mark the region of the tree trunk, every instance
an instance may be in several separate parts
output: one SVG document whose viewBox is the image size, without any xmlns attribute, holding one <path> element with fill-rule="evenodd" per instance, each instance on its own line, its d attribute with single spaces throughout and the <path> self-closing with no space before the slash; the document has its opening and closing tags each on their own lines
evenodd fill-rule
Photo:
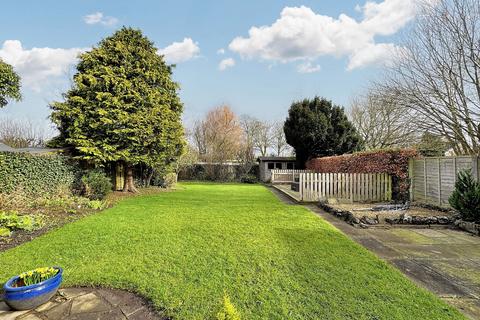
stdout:
<svg viewBox="0 0 480 320">
<path fill-rule="evenodd" d="M 139 191 L 135 188 L 134 182 L 133 171 L 133 166 L 132 166 L 128 164 L 126 165 L 125 176 L 125 181 L 124 185 L 123 192 L 131 192 L 135 193 Z"/>
<path fill-rule="evenodd" d="M 145 187 L 149 187 L 151 185 L 151 181 L 153 177 L 154 171 L 154 169 L 153 168 L 149 168 L 148 175 L 146 176 L 145 183 Z"/>
</svg>

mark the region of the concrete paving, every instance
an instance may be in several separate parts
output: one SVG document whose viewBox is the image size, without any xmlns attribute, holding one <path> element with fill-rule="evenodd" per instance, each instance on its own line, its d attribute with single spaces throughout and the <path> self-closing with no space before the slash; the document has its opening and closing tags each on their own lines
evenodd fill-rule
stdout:
<svg viewBox="0 0 480 320">
<path fill-rule="evenodd" d="M 14 319 L 25 320 L 71 319 L 76 320 L 102 319 L 123 320 L 146 319 L 148 320 L 163 319 L 148 306 L 145 300 L 132 293 L 120 290 L 85 288 L 68 288 L 64 289 L 60 289 L 58 294 L 48 302 L 38 307 L 34 310 L 24 311 L 12 311 L 4 302 L 0 302 L 0 320 L 12 320 Z"/>
<path fill-rule="evenodd" d="M 342 220 L 322 210 L 314 204 L 309 204 L 305 206 L 338 228 L 352 239 L 393 265 L 419 285 L 431 291 L 450 304 L 456 307 L 468 317 L 472 319 L 480 319 L 480 237 L 461 231 L 445 228 L 432 229 L 428 228 L 378 228 L 362 229 L 353 227 Z M 283 201 L 292 205 L 296 204 L 291 198 L 272 188 L 273 192 Z"/>
</svg>

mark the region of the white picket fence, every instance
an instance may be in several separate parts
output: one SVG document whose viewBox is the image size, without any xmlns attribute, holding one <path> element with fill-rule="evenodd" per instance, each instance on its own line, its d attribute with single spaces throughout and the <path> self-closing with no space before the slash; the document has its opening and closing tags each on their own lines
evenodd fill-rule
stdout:
<svg viewBox="0 0 480 320">
<path fill-rule="evenodd" d="M 303 173 L 299 175 L 299 187 L 300 199 L 307 202 L 312 201 L 317 201 L 330 198 L 345 199 L 351 202 L 363 202 L 390 201 L 392 194 L 392 178 L 388 174 L 382 173 L 370 173 L 366 174 L 358 173 Z"/>
<path fill-rule="evenodd" d="M 315 172 L 311 170 L 306 170 L 278 169 L 273 169 L 275 170 L 271 170 L 271 183 L 274 184 L 285 184 L 295 182 L 296 177 L 298 182 L 298 180 L 300 173 L 311 173 Z"/>
<path fill-rule="evenodd" d="M 383 173 L 315 173 L 310 170 L 271 170 L 272 175 L 271 184 L 298 184 L 299 197 L 302 201 L 311 202 L 332 198 L 347 200 L 351 202 L 363 202 L 390 201 L 392 196 L 392 179 L 390 175 Z"/>
</svg>

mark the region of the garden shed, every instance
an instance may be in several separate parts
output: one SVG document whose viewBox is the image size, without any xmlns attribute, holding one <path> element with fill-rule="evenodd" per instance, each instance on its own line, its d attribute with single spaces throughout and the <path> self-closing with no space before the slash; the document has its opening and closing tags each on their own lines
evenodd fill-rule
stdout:
<svg viewBox="0 0 480 320">
<path fill-rule="evenodd" d="M 288 169 L 291 170 L 295 169 L 295 165 L 296 159 L 295 157 L 285 157 L 271 156 L 269 157 L 259 157 L 257 160 L 259 164 L 259 177 L 261 181 L 266 182 L 270 181 L 271 177 L 271 170 L 276 169 L 284 170 Z"/>
</svg>

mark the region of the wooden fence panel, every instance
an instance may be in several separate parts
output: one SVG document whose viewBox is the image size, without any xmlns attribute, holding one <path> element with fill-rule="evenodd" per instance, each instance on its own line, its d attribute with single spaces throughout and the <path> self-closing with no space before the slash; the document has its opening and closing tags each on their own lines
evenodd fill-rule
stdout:
<svg viewBox="0 0 480 320">
<path fill-rule="evenodd" d="M 409 163 L 409 174 L 411 182 L 410 187 L 410 200 L 430 203 L 443 206 L 449 206 L 448 200 L 454 189 L 457 173 L 463 170 L 471 170 L 473 177 L 480 182 L 479 168 L 479 157 L 475 156 L 460 156 L 456 157 L 429 157 L 421 159 L 411 159 Z"/>
<path fill-rule="evenodd" d="M 303 201 L 317 201 L 329 198 L 333 198 L 351 201 L 366 201 L 370 202 L 377 201 L 387 201 L 391 200 L 391 177 L 386 174 L 358 174 L 336 173 L 308 173 L 299 173 L 300 182 L 299 187 L 300 196 Z"/>
</svg>

